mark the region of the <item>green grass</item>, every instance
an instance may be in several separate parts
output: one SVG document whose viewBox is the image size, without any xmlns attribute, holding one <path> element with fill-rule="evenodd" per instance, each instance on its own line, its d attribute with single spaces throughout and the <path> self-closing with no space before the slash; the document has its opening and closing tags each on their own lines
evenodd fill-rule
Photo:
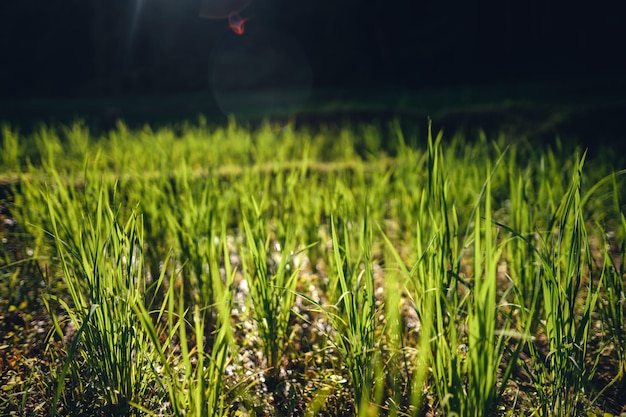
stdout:
<svg viewBox="0 0 626 417">
<path fill-rule="evenodd" d="M 558 141 L 552 146 L 479 134 L 474 138 L 430 132 L 414 138 L 396 121 L 387 126 L 321 127 L 315 131 L 263 124 L 254 130 L 234 123 L 214 128 L 201 119 L 197 125 L 133 130 L 122 124 L 105 136 L 95 137 L 83 122 L 54 129 L 43 127 L 26 137 L 5 126 L 0 171 L 10 198 L 1 230 L 0 307 L 3 322 L 38 317 L 48 338 L 22 343 L 9 323 L 2 328 L 3 345 L 24 353 L 22 359 L 6 354 L 0 363 L 8 370 L 0 380 L 0 409 L 4 414 L 65 415 L 323 415 L 388 416 L 427 415 L 619 415 L 625 391 L 626 352 L 624 172 Z M 38 363 L 27 375 L 23 370 L 24 358 Z"/>
<path fill-rule="evenodd" d="M 76 203 L 66 188 L 58 187 L 59 193 L 44 193 L 52 226 L 50 233 L 53 237 L 62 273 L 65 278 L 70 299 L 66 301 L 63 297 L 51 297 L 50 302 L 57 302 L 66 313 L 71 323 L 78 330 L 72 339 L 71 346 L 64 348 L 67 352 L 62 371 L 58 377 L 57 388 L 52 404 L 52 415 L 57 413 L 56 407 L 62 395 L 69 402 L 66 386 L 79 386 L 83 394 L 100 400 L 112 414 L 127 414 L 131 403 L 147 402 L 153 392 L 149 389 L 155 379 L 145 370 L 154 360 L 153 351 L 146 333 L 137 325 L 137 319 L 134 313 L 137 304 L 148 304 L 148 300 L 144 300 L 147 285 L 143 271 L 143 233 L 139 219 L 132 213 L 124 223 L 118 220 L 112 207 L 104 201 L 109 188 L 102 186 L 95 198 L 92 212 L 81 211 L 86 202 Z M 60 323 L 55 320 L 54 332 L 63 338 L 64 332 Z M 65 379 L 69 370 L 70 382 Z M 70 217 L 74 221 L 65 223 Z"/>
</svg>

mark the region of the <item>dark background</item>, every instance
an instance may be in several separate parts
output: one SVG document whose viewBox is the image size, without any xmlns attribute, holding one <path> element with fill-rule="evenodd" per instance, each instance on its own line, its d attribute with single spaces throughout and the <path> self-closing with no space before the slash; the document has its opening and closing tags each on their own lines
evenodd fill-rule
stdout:
<svg viewBox="0 0 626 417">
<path fill-rule="evenodd" d="M 254 0 L 241 14 L 247 21 L 243 38 L 257 34 L 260 27 L 275 28 L 298 44 L 309 62 L 312 76 L 312 97 L 322 101 L 328 97 L 376 101 L 388 91 L 410 92 L 432 102 L 446 94 L 455 97 L 440 106 L 465 106 L 473 101 L 477 91 L 502 92 L 498 100 L 523 100 L 527 91 L 548 102 L 559 98 L 576 101 L 578 91 L 600 106 L 610 102 L 612 117 L 623 114 L 624 76 L 626 72 L 626 17 L 617 7 L 619 3 L 601 0 L 589 2 L 546 0 Z M 228 28 L 227 19 L 210 20 L 199 18 L 200 0 L 1 0 L 0 5 L 0 106 L 0 119 L 16 119 L 18 113 L 43 113 L 54 104 L 23 104 L 25 100 L 45 98 L 79 100 L 74 107 L 89 107 L 84 100 L 97 97 L 160 97 L 187 94 L 211 94 L 208 70 L 211 53 L 226 36 L 237 37 Z M 466 86 L 478 88 L 467 94 Z M 526 88 L 540 84 L 543 89 Z M 449 92 L 458 86 L 461 92 Z"/>
<path fill-rule="evenodd" d="M 426 0 L 256 0 L 240 14 L 251 15 L 245 35 L 253 36 L 254 25 L 269 24 L 296 38 L 311 61 L 315 87 L 377 85 L 416 88 L 433 85 L 519 80 L 545 80 L 622 75 L 626 70 L 626 16 L 608 2 L 565 2 L 550 0 L 484 0 L 480 1 Z M 130 93 L 153 94 L 191 92 L 207 89 L 207 61 L 211 49 L 227 27 L 226 20 L 207 20 L 198 17 L 200 0 L 3 0 L 0 4 L 0 85 L 3 97 L 48 96 L 68 97 Z"/>
</svg>

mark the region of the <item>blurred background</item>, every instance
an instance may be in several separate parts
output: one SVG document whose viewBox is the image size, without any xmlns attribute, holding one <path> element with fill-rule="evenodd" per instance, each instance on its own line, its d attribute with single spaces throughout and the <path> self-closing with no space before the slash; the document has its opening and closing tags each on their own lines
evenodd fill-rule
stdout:
<svg viewBox="0 0 626 417">
<path fill-rule="evenodd" d="M 478 117 L 490 124 L 496 111 L 520 114 L 529 121 L 544 108 L 553 122 L 565 119 L 580 124 L 580 111 L 611 120 L 625 115 L 626 69 L 626 18 L 614 2 L 602 0 L 587 3 L 556 0 L 296 0 L 1 0 L 0 5 L 0 120 L 29 125 L 37 120 L 52 122 L 81 117 L 104 124 L 119 117 L 132 121 L 176 120 L 203 114 L 211 120 L 223 120 L 230 113 L 242 119 L 300 114 L 302 120 L 358 114 L 362 119 L 392 113 L 422 119 L 430 117 L 457 125 L 469 117 Z M 231 10 L 245 22 L 244 34 L 238 35 L 230 29 L 228 15 L 205 13 L 212 19 L 199 16 L 202 10 Z"/>
</svg>

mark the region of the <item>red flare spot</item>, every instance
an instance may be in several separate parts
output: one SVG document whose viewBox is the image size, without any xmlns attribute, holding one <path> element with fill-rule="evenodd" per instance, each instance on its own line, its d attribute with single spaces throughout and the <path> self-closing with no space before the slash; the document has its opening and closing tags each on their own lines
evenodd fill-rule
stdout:
<svg viewBox="0 0 626 417">
<path fill-rule="evenodd" d="M 237 12 L 233 12 L 228 15 L 229 26 L 232 31 L 238 35 L 242 35 L 244 32 L 245 26 L 245 19 L 240 16 Z"/>
</svg>

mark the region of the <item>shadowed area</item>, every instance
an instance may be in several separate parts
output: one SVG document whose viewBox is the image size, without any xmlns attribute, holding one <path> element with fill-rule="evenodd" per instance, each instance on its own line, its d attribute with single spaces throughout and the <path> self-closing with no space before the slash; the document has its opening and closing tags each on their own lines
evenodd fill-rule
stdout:
<svg viewBox="0 0 626 417">
<path fill-rule="evenodd" d="M 210 19 L 216 19 L 227 18 L 232 13 L 237 13 L 247 7 L 251 2 L 251 0 L 203 0 L 200 9 L 199 17 Z"/>
<path fill-rule="evenodd" d="M 491 86 L 455 86 L 404 91 L 391 89 L 378 90 L 331 89 L 314 91 L 306 98 L 307 67 L 303 65 L 301 74 L 283 75 L 280 64 L 290 57 L 278 56 L 276 62 L 261 64 L 263 56 L 271 53 L 270 49 L 255 56 L 244 58 L 238 54 L 229 54 L 227 41 L 223 50 L 214 58 L 213 81 L 216 85 L 213 92 L 166 96 L 136 96 L 71 99 L 31 99 L 0 101 L 0 120 L 17 127 L 26 134 L 41 124 L 69 123 L 82 118 L 94 132 L 105 131 L 115 127 L 116 120 L 122 120 L 131 127 L 140 127 L 146 123 L 156 127 L 186 121 L 194 123 L 201 114 L 210 123 L 221 125 L 227 122 L 227 114 L 234 114 L 239 122 L 257 124 L 264 119 L 278 122 L 292 120 L 297 127 L 315 128 L 327 124 L 372 122 L 385 123 L 397 118 L 415 132 L 423 132 L 429 118 L 433 121 L 434 127 L 452 133 L 460 129 L 471 134 L 481 128 L 492 136 L 503 132 L 512 140 L 524 138 L 539 141 L 552 141 L 559 135 L 562 140 L 576 142 L 585 147 L 610 146 L 615 149 L 623 149 L 626 141 L 621 121 L 626 113 L 626 82 L 622 79 L 567 81 L 556 83 L 514 83 Z M 252 74 L 241 65 L 255 60 L 264 71 Z M 254 40 L 247 46 L 253 48 Z"/>
</svg>

